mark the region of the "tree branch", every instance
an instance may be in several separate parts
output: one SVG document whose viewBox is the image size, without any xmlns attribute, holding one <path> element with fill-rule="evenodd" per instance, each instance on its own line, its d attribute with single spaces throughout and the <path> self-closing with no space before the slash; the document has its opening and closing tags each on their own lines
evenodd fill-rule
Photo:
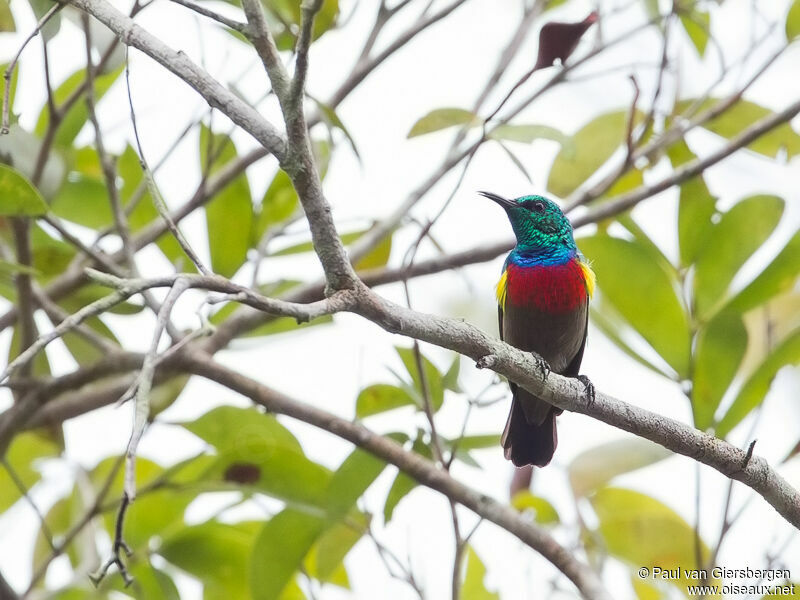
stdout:
<svg viewBox="0 0 800 600">
<path fill-rule="evenodd" d="M 573 558 L 572 553 L 559 545 L 546 531 L 521 517 L 519 513 L 489 497 L 465 486 L 421 456 L 404 450 L 397 442 L 376 434 L 359 424 L 348 421 L 310 405 L 302 403 L 216 362 L 206 355 L 197 353 L 184 357 L 183 364 L 188 370 L 234 390 L 260 404 L 272 412 L 286 415 L 328 431 L 394 465 L 423 485 L 435 490 L 463 505 L 482 517 L 505 529 L 539 552 L 575 584 L 585 599 L 606 599 L 610 597 L 591 568 Z"/>
<path fill-rule="evenodd" d="M 264 15 L 262 6 L 258 0 L 243 0 L 243 5 L 251 30 L 250 38 L 266 69 L 282 110 L 288 136 L 288 146 L 286 154 L 278 157 L 282 169 L 289 175 L 300 200 L 309 223 L 313 246 L 322 265 L 329 288 L 333 291 L 355 287 L 356 278 L 346 252 L 337 232 L 332 218 L 330 206 L 324 196 L 312 153 L 302 102 L 293 103 L 291 97 L 291 82 L 281 61 L 278 51 Z M 299 80 L 302 84 L 307 67 L 304 55 L 299 68 Z M 313 12 L 305 11 L 306 28 L 311 26 Z M 303 93 L 300 87 L 299 93 L 301 100 Z M 310 44 L 310 37 L 304 41 Z"/>
<path fill-rule="evenodd" d="M 598 391 L 594 403 L 587 403 L 583 382 L 553 373 L 543 382 L 530 354 L 488 336 L 470 324 L 454 319 L 438 317 L 412 311 L 382 298 L 367 288 L 363 287 L 356 312 L 378 324 L 387 331 L 434 344 L 458 352 L 475 360 L 478 368 L 488 368 L 507 377 L 539 398 L 557 407 L 590 416 L 611 425 L 657 443 L 672 451 L 692 458 L 715 469 L 727 477 L 740 481 L 757 492 L 796 528 L 800 528 L 800 494 L 769 466 L 765 459 L 754 455 L 749 458 L 746 452 L 720 439 L 674 420 L 626 403 Z"/>
</svg>

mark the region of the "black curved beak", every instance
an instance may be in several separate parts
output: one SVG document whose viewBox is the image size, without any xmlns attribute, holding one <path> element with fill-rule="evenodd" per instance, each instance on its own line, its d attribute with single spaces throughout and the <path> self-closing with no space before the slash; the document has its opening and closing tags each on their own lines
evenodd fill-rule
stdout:
<svg viewBox="0 0 800 600">
<path fill-rule="evenodd" d="M 490 192 L 480 191 L 477 193 L 497 203 L 505 209 L 515 208 L 518 205 L 512 200 L 510 200 L 496 194 Z"/>
</svg>

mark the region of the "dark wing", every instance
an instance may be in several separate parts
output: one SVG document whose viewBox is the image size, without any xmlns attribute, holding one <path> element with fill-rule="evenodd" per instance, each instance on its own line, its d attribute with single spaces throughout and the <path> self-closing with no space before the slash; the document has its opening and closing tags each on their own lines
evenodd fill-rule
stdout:
<svg viewBox="0 0 800 600">
<path fill-rule="evenodd" d="M 499 331 L 500 339 L 503 340 L 503 309 L 499 304 L 498 307 L 498 317 Z"/>
<path fill-rule="evenodd" d="M 580 368 L 587 338 L 588 330 L 589 310 L 587 305 L 583 337 L 579 348 L 575 355 L 562 374 L 566 376 L 575 377 L 580 374 Z"/>
</svg>

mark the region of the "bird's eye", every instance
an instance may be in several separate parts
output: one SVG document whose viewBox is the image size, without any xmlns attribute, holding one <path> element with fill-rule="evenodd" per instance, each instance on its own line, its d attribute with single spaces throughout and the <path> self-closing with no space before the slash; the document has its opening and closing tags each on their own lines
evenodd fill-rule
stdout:
<svg viewBox="0 0 800 600">
<path fill-rule="evenodd" d="M 543 202 L 536 200 L 529 200 L 525 202 L 524 201 L 523 206 L 529 210 L 540 213 L 544 212 L 545 206 Z"/>
</svg>

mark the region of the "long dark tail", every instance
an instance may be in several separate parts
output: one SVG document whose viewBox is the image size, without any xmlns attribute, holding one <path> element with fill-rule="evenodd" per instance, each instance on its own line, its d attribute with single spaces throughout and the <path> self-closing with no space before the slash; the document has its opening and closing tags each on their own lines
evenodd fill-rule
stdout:
<svg viewBox="0 0 800 600">
<path fill-rule="evenodd" d="M 547 465 L 551 461 L 557 445 L 556 410 L 552 406 L 540 424 L 533 424 L 528 421 L 515 391 L 510 412 L 502 438 L 502 443 L 506 459 L 510 459 L 516 467 L 531 465 L 542 467 Z"/>
</svg>

